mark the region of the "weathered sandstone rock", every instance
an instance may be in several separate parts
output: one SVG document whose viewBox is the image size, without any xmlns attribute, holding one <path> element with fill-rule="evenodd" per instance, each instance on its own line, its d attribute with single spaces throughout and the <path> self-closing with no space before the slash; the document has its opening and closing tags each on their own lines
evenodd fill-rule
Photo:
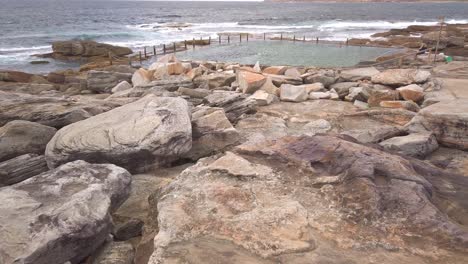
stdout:
<svg viewBox="0 0 468 264">
<path fill-rule="evenodd" d="M 42 124 L 58 128 L 109 110 L 119 105 L 101 100 L 91 100 L 87 101 L 81 100 L 73 100 L 69 98 L 62 98 L 47 96 L 28 95 L 28 94 L 4 92 L 0 91 L 0 116 L 0 125 L 4 125 L 10 121 L 17 120 L 25 120 Z"/>
<path fill-rule="evenodd" d="M 376 75 L 376 74 L 380 73 L 380 71 L 373 67 L 369 67 L 365 68 L 359 68 L 341 71 L 340 76 L 343 80 L 352 82 L 360 80 L 370 80 L 372 76 Z"/>
<path fill-rule="evenodd" d="M 2 263 L 42 264 L 71 262 L 78 263 L 99 247 L 105 240 L 112 229 L 112 220 L 110 215 L 128 196 L 130 189 L 131 175 L 125 170 L 114 165 L 106 164 L 90 164 L 83 161 L 77 161 L 63 165 L 56 169 L 36 176 L 20 183 L 0 189 L 0 197 L 3 202 L 0 205 L 0 236 L 5 239 L 0 240 L 0 259 Z"/>
<path fill-rule="evenodd" d="M 243 93 L 252 94 L 259 89 L 266 81 L 266 77 L 261 74 L 251 72 L 247 71 L 239 71 L 237 74 L 237 83 L 239 84 L 239 88 L 241 89 Z"/>
<path fill-rule="evenodd" d="M 214 153 L 223 151 L 226 148 L 235 144 L 239 141 L 239 135 L 236 129 L 235 129 L 227 118 L 222 108 L 202 107 L 198 107 L 192 114 L 192 129 L 193 141 L 191 150 L 183 156 L 193 160 L 197 160 L 202 157 L 210 155 Z"/>
<path fill-rule="evenodd" d="M 250 98 L 255 100 L 259 106 L 269 105 L 270 104 L 276 100 L 278 100 L 278 98 L 277 96 L 266 92 L 267 91 L 261 90 L 257 90 Z"/>
<path fill-rule="evenodd" d="M 128 242 L 118 242 L 113 241 L 105 243 L 91 258 L 90 264 L 134 264 L 135 250 L 132 244 Z"/>
<path fill-rule="evenodd" d="M 0 187 L 17 183 L 32 177 L 49 170 L 44 156 L 35 154 L 26 154 L 1 162 L 0 163 Z"/>
<path fill-rule="evenodd" d="M 87 89 L 99 93 L 111 93 L 112 88 L 113 88 L 118 84 L 123 81 L 131 82 L 132 74 L 126 73 L 111 72 L 101 71 L 96 71 L 92 70 L 88 72 L 87 79 Z"/>
<path fill-rule="evenodd" d="M 466 253 L 467 231 L 450 219 L 441 203 L 431 198 L 437 196 L 454 198 L 453 206 L 460 210 L 466 203 L 461 197 L 449 192 L 464 194 L 463 188 L 468 182 L 464 177 L 446 174 L 428 163 L 402 157 L 336 137 L 322 135 L 311 137 L 288 137 L 251 145 L 244 145 L 237 148 L 236 153 L 227 153 L 223 156 L 204 159 L 187 169 L 172 182 L 157 193 L 157 198 L 150 206 L 157 207 L 159 231 L 154 240 L 155 250 L 150 260 L 150 264 L 182 261 L 186 259 L 198 259 L 209 251 L 210 257 L 205 263 L 215 263 L 219 260 L 224 263 L 312 263 L 316 260 L 332 263 L 339 259 L 339 263 L 359 263 L 358 259 L 367 259 L 358 253 L 365 249 L 365 254 L 384 263 L 392 263 L 411 252 L 413 263 L 422 262 L 427 258 L 426 249 L 431 248 L 443 257 L 438 263 L 461 260 Z M 440 182 L 441 174 L 444 179 L 445 183 Z M 458 216 L 466 215 L 466 211 Z"/>
<path fill-rule="evenodd" d="M 303 86 L 296 86 L 287 84 L 283 84 L 280 88 L 280 97 L 281 101 L 294 102 L 300 102 L 304 101 L 308 99 L 308 94 L 306 88 Z"/>
<path fill-rule="evenodd" d="M 122 81 L 113 88 L 112 88 L 111 92 L 114 93 L 115 93 L 131 89 L 132 88 L 133 88 L 131 84 L 126 81 Z"/>
<path fill-rule="evenodd" d="M 280 75 L 284 75 L 285 71 L 289 68 L 286 66 L 270 66 L 272 67 L 268 67 L 263 70 L 263 73 L 268 74 Z"/>
<path fill-rule="evenodd" d="M 408 85 L 416 83 L 423 83 L 427 81 L 431 75 L 430 72 L 416 69 L 390 69 L 372 76 L 371 81 L 374 83 L 376 83 L 393 86 L 399 86 Z"/>
<path fill-rule="evenodd" d="M 428 133 L 422 134 L 412 134 L 404 136 L 394 137 L 386 140 L 378 144 L 384 147 L 384 149 L 397 152 L 397 153 L 405 155 L 419 158 L 423 158 L 430 154 L 438 148 L 438 144 L 436 138 L 432 134 Z"/>
<path fill-rule="evenodd" d="M 255 100 L 248 97 L 248 95 L 235 92 L 223 91 L 215 91 L 204 99 L 207 103 L 208 106 L 215 107 L 219 107 L 223 108 L 226 115 L 230 122 L 234 124 L 238 121 L 243 114 L 250 113 L 254 113 L 257 105 Z"/>
<path fill-rule="evenodd" d="M 368 103 L 370 107 L 378 107 L 382 101 L 395 101 L 399 99 L 399 95 L 398 91 L 392 90 L 370 90 L 370 95 L 368 99 Z"/>
<path fill-rule="evenodd" d="M 423 98 L 424 100 L 424 89 L 418 85 L 414 84 L 402 87 L 396 89 L 399 93 L 402 98 L 406 100 L 416 102 L 420 102 Z"/>
<path fill-rule="evenodd" d="M 57 131 L 55 128 L 28 121 L 16 120 L 18 121 L 12 121 L 0 128 L 0 161 L 2 161 L 16 157 L 28 153 L 39 154 L 43 154 L 46 146 L 49 141 Z"/>
<path fill-rule="evenodd" d="M 418 132 L 432 132 L 436 137 L 439 144 L 464 150 L 468 150 L 468 100 L 464 99 L 459 99 L 451 101 L 436 103 L 422 109 L 408 125 L 409 131 L 417 133 Z"/>
<path fill-rule="evenodd" d="M 45 152 L 48 165 L 52 168 L 69 161 L 80 160 L 102 163 L 108 162 L 122 166 L 132 171 L 139 171 L 144 170 L 153 165 L 163 165 L 176 159 L 190 150 L 192 141 L 192 131 L 190 121 L 190 112 L 186 101 L 180 98 L 164 97 L 159 98 L 153 95 L 149 95 L 137 101 L 65 127 L 59 130 L 48 144 Z"/>
<path fill-rule="evenodd" d="M 128 55 L 132 53 L 131 49 L 124 47 L 115 46 L 107 44 L 99 43 L 92 41 L 83 41 L 74 40 L 70 41 L 58 41 L 53 43 L 52 46 L 53 52 L 67 56 L 82 56 L 86 57 L 97 56 L 108 56 L 109 52 L 117 56 L 121 56 Z"/>
<path fill-rule="evenodd" d="M 155 72 L 151 71 L 141 68 L 139 69 L 133 73 L 131 81 L 134 87 L 139 86 L 147 84 L 151 82 L 153 73 Z"/>
<path fill-rule="evenodd" d="M 415 102 L 411 101 L 403 101 L 398 100 L 394 101 L 381 101 L 380 104 L 381 107 L 390 108 L 400 108 L 408 110 L 413 112 L 417 112 L 421 109 L 420 108 Z"/>
</svg>

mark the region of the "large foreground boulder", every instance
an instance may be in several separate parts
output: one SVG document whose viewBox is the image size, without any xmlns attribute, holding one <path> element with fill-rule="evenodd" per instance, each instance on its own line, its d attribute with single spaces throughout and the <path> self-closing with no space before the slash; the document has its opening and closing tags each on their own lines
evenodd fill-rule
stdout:
<svg viewBox="0 0 468 264">
<path fill-rule="evenodd" d="M 131 179 L 131 175 L 125 170 L 114 165 L 106 164 L 95 165 L 80 161 L 75 161 L 12 186 L 1 188 L 0 193 L 0 212 L 0 255 L 0 263 L 46 264 L 71 262 L 78 263 L 95 250 L 105 241 L 112 229 L 112 220 L 110 215 L 129 195 Z"/>
<path fill-rule="evenodd" d="M 134 171 L 145 170 L 148 166 L 165 164 L 174 160 L 191 149 L 192 143 L 192 130 L 190 120 L 190 112 L 187 102 L 181 98 L 157 97 L 153 95 L 149 95 L 137 101 L 65 127 L 59 130 L 46 147 L 46 157 L 48 164 L 52 168 L 69 161 L 78 160 L 84 160 L 97 163 L 112 163 Z"/>
<path fill-rule="evenodd" d="M 55 128 L 28 121 L 16 120 L 8 123 L 4 126 L 0 128 L 0 161 L 2 161 L 16 157 L 28 153 L 39 154 L 43 154 L 47 144 L 56 132 Z"/>
<path fill-rule="evenodd" d="M 317 135 L 312 137 L 285 137 L 275 140 L 239 146 L 234 153 L 227 153 L 223 156 L 204 159 L 184 171 L 171 183 L 160 191 L 150 205 L 158 211 L 159 232 L 155 239 L 155 250 L 149 263 L 181 263 L 188 259 L 199 259 L 203 251 L 211 255 L 202 263 L 371 263 L 377 259 L 382 263 L 423 263 L 430 259 L 432 263 L 462 263 L 468 251 L 468 233 L 460 224 L 466 224 L 467 208 L 466 196 L 468 180 L 462 176 L 448 175 L 426 162 L 405 158 L 334 136 Z M 453 208 L 464 222 L 453 221 L 446 213 Z M 433 261 L 432 254 L 437 254 L 439 261 Z M 449 199 L 453 199 L 446 207 L 442 204 Z"/>
<path fill-rule="evenodd" d="M 451 101 L 437 103 L 424 108 L 412 119 L 408 127 L 411 132 L 432 132 L 436 137 L 438 142 L 443 145 L 464 150 L 468 150 L 468 99 L 459 99 Z"/>
</svg>

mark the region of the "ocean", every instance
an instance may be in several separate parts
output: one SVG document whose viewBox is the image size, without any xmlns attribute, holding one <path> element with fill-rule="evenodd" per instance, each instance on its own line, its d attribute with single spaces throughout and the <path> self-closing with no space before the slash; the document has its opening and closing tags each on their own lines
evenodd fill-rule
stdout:
<svg viewBox="0 0 468 264">
<path fill-rule="evenodd" d="M 0 0 L 0 69 L 15 69 L 20 70 L 28 66 L 33 54 L 50 52 L 53 40 L 86 39 L 134 48 L 162 44 L 187 39 L 203 37 L 217 37 L 217 33 L 228 32 L 264 33 L 273 34 L 285 33 L 330 40 L 342 40 L 353 37 L 367 37 L 374 33 L 393 28 L 403 28 L 413 24 L 434 25 L 440 16 L 444 16 L 448 23 L 468 23 L 468 4 L 464 3 L 274 3 L 252 2 L 209 2 L 153 1 L 102 1 L 54 0 Z"/>
</svg>

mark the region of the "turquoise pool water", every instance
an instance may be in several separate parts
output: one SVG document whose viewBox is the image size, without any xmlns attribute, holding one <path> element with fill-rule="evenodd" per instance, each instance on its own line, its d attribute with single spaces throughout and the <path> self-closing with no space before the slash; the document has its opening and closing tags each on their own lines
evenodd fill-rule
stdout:
<svg viewBox="0 0 468 264">
<path fill-rule="evenodd" d="M 258 40 L 248 42 L 214 45 L 203 47 L 198 47 L 194 50 L 176 53 L 179 59 L 190 60 L 208 60 L 246 64 L 254 64 L 258 61 L 264 65 L 314 66 L 325 67 L 345 67 L 355 65 L 361 61 L 366 61 L 375 59 L 376 57 L 398 51 L 397 49 L 387 48 L 364 47 L 348 46 L 332 44 L 317 44 L 313 42 L 272 41 L 263 41 Z"/>
</svg>

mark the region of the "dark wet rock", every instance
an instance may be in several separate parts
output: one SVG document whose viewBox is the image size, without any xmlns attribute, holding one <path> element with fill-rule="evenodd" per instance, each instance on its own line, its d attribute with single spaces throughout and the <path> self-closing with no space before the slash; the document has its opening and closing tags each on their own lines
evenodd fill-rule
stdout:
<svg viewBox="0 0 468 264">
<path fill-rule="evenodd" d="M 35 154 L 26 154 L 1 162 L 0 163 L 0 187 L 14 184 L 25 180 L 49 170 L 44 156 Z"/>
</svg>

